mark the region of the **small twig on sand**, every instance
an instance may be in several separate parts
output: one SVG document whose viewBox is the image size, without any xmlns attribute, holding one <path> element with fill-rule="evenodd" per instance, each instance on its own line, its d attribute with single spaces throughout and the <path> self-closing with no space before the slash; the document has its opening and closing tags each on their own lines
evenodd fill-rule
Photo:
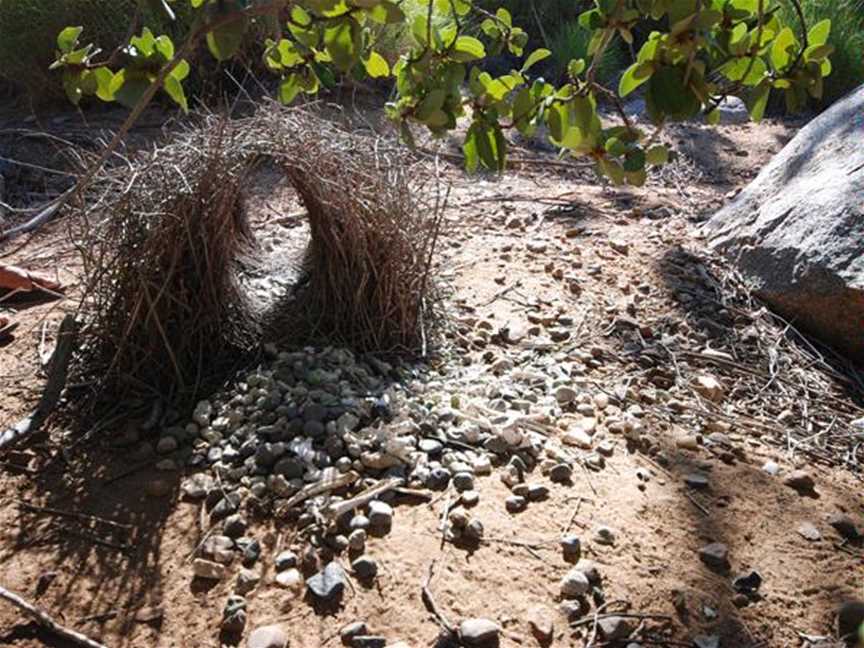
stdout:
<svg viewBox="0 0 864 648">
<path fill-rule="evenodd" d="M 108 648 L 104 645 L 99 643 L 76 631 L 67 628 L 61 625 L 44 611 L 27 602 L 22 598 L 16 594 L 0 586 L 0 597 L 14 605 L 35 619 L 38 623 L 56 634 L 77 644 L 90 648 Z"/>
<path fill-rule="evenodd" d="M 562 530 L 562 534 L 565 535 L 569 532 L 575 522 L 578 515 L 580 511 L 582 503 L 587 500 L 581 496 L 576 499 L 578 500 L 575 509 L 568 522 Z"/>
<path fill-rule="evenodd" d="M 440 548 L 443 549 L 447 539 L 447 534 L 448 518 L 451 505 L 451 493 L 448 488 L 447 497 L 442 511 L 439 529 L 441 533 L 441 543 Z"/>
<path fill-rule="evenodd" d="M 456 631 L 454 626 L 449 621 L 439 610 L 436 603 L 429 586 L 434 573 L 435 561 L 430 564 L 425 580 L 422 585 L 422 592 L 421 596 L 425 607 L 433 616 L 438 624 L 450 635 L 455 635 Z"/>
<path fill-rule="evenodd" d="M 132 530 L 134 526 L 120 523 L 107 519 L 92 515 L 78 513 L 70 511 L 65 511 L 48 507 L 37 506 L 23 501 L 18 501 L 19 506 L 32 512 L 64 517 L 98 523 L 128 531 Z"/>
<path fill-rule="evenodd" d="M 710 511 L 693 497 L 689 492 L 683 491 L 683 494 L 707 517 L 710 517 Z"/>
</svg>

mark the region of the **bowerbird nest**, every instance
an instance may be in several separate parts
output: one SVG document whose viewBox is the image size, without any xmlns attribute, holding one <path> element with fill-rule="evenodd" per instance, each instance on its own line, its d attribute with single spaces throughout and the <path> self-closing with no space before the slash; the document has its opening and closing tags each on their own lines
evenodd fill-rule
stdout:
<svg viewBox="0 0 864 648">
<path fill-rule="evenodd" d="M 429 191 L 409 154 L 396 143 L 349 130 L 308 111 L 267 105 L 253 116 L 235 121 L 209 115 L 161 145 L 101 174 L 91 195 L 96 196 L 82 217 L 81 248 L 85 263 L 86 293 L 82 302 L 83 338 L 75 367 L 78 378 L 90 380 L 102 396 L 148 395 L 188 404 L 225 372 L 226 366 L 270 340 L 288 343 L 326 342 L 345 344 L 359 350 L 425 349 L 436 310 L 431 267 L 443 209 L 441 192 Z M 265 314 L 253 307 L 244 288 L 244 271 L 259 255 L 243 195 L 255 166 L 264 163 L 276 164 L 285 174 L 308 215 L 311 237 L 301 260 L 303 283 L 294 287 Z"/>
</svg>

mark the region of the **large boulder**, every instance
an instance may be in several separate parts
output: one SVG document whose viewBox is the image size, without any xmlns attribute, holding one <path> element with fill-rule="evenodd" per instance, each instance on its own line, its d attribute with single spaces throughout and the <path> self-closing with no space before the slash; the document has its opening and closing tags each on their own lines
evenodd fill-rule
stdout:
<svg viewBox="0 0 864 648">
<path fill-rule="evenodd" d="M 864 89 L 863 85 L 806 125 L 736 199 L 713 216 L 704 227 L 711 246 L 732 258 L 743 275 L 753 281 L 756 294 L 800 328 L 808 331 L 859 361 L 864 361 Z"/>
</svg>

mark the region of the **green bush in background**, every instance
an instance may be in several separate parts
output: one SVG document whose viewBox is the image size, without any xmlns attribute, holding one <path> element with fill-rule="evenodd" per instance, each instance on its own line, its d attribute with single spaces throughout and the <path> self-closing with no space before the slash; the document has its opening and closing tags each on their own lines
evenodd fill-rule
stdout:
<svg viewBox="0 0 864 648">
<path fill-rule="evenodd" d="M 0 0 L 0 78 L 8 84 L 21 90 L 36 103 L 65 98 L 58 74 L 50 73 L 48 69 L 55 58 L 57 34 L 67 25 L 81 25 L 94 41 L 99 42 L 106 50 L 117 46 L 124 38 L 137 5 L 136 0 Z M 178 25 L 165 25 L 156 15 L 144 14 L 144 23 L 164 33 L 177 34 Z"/>
<path fill-rule="evenodd" d="M 552 53 L 551 59 L 555 81 L 565 78 L 568 64 L 571 60 L 581 58 L 589 60 L 588 47 L 592 34 L 574 20 L 558 27 L 550 38 L 549 48 Z M 613 88 L 618 76 L 630 63 L 629 53 L 618 44 L 607 48 L 597 66 L 597 81 Z"/>
<path fill-rule="evenodd" d="M 49 71 L 49 67 L 56 57 L 57 34 L 68 25 L 83 26 L 87 42 L 97 42 L 105 51 L 105 57 L 125 38 L 137 6 L 137 0 L 0 0 L 0 92 L 22 95 L 35 106 L 56 102 L 66 105 L 67 101 L 59 73 Z M 176 42 L 181 42 L 192 24 L 192 11 L 188 2 L 174 2 L 172 6 L 178 19 L 169 23 L 159 14 L 149 11 L 143 12 L 142 23 L 158 34 L 168 34 Z M 220 89 L 220 66 L 209 57 L 199 57 L 194 80 L 189 88 L 190 94 L 218 93 Z M 261 61 L 264 37 L 261 28 L 249 31 L 240 61 L 231 64 L 241 70 L 251 67 L 260 78 L 269 79 Z"/>
<path fill-rule="evenodd" d="M 824 97 L 815 105 L 819 110 L 823 110 L 851 90 L 864 83 L 864 0 L 802 0 L 801 4 L 808 27 L 825 18 L 831 19 L 831 31 L 828 42 L 835 50 L 831 57 L 832 72 L 824 81 Z M 799 24 L 797 14 L 788 1 L 782 2 L 782 19 L 792 26 Z"/>
</svg>

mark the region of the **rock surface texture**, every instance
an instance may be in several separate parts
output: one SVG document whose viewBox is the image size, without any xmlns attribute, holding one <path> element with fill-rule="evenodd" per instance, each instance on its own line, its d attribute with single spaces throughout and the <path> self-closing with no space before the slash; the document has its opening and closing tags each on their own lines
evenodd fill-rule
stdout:
<svg viewBox="0 0 864 648">
<path fill-rule="evenodd" d="M 756 293 L 797 325 L 859 360 L 864 360 L 864 157 L 864 92 L 863 85 L 813 120 L 797 134 L 736 199 L 713 216 L 705 226 L 711 246 L 734 260 L 743 275 L 754 282 Z"/>
</svg>

